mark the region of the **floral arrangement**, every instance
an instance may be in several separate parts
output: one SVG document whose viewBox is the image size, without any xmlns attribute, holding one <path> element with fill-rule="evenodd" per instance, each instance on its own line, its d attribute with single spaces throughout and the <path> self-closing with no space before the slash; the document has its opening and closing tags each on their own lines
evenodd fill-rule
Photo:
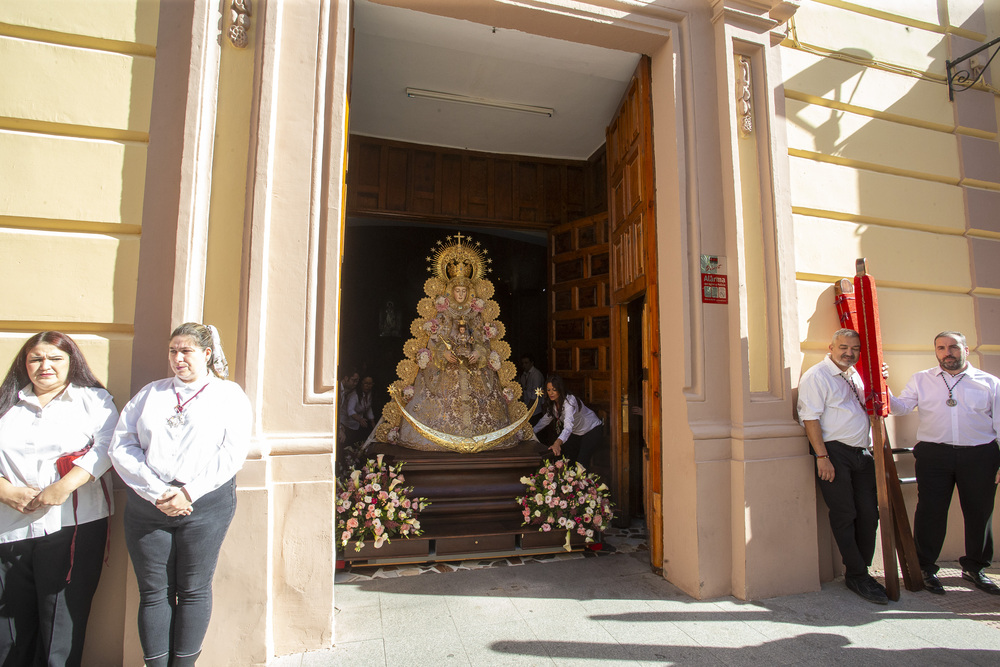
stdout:
<svg viewBox="0 0 1000 667">
<path fill-rule="evenodd" d="M 602 531 L 610 522 L 613 516 L 613 509 L 608 488 L 596 474 L 588 473 L 582 465 L 563 458 L 553 463 L 547 460 L 537 472 L 520 480 L 526 487 L 526 493 L 517 499 L 524 518 L 523 525 L 537 525 L 542 532 L 563 529 L 567 530 L 565 548 L 569 551 L 572 532 L 584 537 L 587 543 L 594 542 L 594 534 Z"/>
<path fill-rule="evenodd" d="M 352 541 L 356 541 L 355 550 L 360 551 L 366 541 L 372 540 L 376 549 L 398 537 L 407 538 L 423 534 L 417 515 L 429 505 L 427 498 L 414 498 L 412 487 L 406 487 L 401 471 L 403 463 L 389 464 L 384 461 L 384 455 L 380 454 L 375 459 L 368 459 L 361 468 L 353 471 L 349 477 L 337 480 L 336 511 L 340 545 L 345 548 Z"/>
</svg>

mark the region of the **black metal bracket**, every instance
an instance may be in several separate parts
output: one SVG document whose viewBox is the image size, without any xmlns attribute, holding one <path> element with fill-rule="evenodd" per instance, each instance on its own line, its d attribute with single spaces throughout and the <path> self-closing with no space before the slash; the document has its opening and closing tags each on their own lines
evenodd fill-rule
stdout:
<svg viewBox="0 0 1000 667">
<path fill-rule="evenodd" d="M 956 66 L 985 50 L 1000 43 L 1000 36 L 953 61 L 946 59 L 946 70 L 950 101 L 954 101 L 954 93 L 963 91 L 975 85 L 982 77 L 988 66 L 996 56 L 1000 49 L 995 50 L 983 66 L 978 71 L 967 69 L 957 69 Z"/>
</svg>

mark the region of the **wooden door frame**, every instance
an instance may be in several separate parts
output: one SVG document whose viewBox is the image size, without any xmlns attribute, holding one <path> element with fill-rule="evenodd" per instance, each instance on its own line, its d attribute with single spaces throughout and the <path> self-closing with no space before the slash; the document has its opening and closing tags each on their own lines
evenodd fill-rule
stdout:
<svg viewBox="0 0 1000 667">
<path fill-rule="evenodd" d="M 624 140 L 620 129 L 611 130 L 622 114 L 631 113 L 629 120 L 638 139 L 641 192 L 640 212 L 643 220 L 641 237 L 633 240 L 638 247 L 631 249 L 641 256 L 642 268 L 639 275 L 629 277 L 619 283 L 613 274 L 611 340 L 611 406 L 612 470 L 618 494 L 617 502 L 619 509 L 627 502 L 629 485 L 629 453 L 623 423 L 628 418 L 627 407 L 621 402 L 626 391 L 628 350 L 627 325 L 627 305 L 637 297 L 645 295 L 643 340 L 648 341 L 645 357 L 648 378 L 644 385 L 643 420 L 646 443 L 644 473 L 644 494 L 651 567 L 658 571 L 662 569 L 663 546 L 662 507 L 662 446 L 658 276 L 656 242 L 655 178 L 652 137 L 651 64 L 649 56 L 642 56 L 630 86 L 609 125 L 608 168 L 608 198 L 612 256 L 616 258 L 615 235 L 618 222 L 610 209 L 616 205 L 615 174 L 624 167 L 618 160 L 619 152 L 610 145 L 612 140 Z M 626 107 L 633 85 L 638 86 L 633 106 Z M 618 262 L 612 259 L 612 271 L 620 270 Z M 632 198 L 635 192 L 623 195 Z"/>
</svg>

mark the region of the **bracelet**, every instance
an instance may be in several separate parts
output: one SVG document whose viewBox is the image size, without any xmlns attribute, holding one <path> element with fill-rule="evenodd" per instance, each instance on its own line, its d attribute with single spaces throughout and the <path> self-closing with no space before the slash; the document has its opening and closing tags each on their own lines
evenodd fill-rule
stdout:
<svg viewBox="0 0 1000 667">
<path fill-rule="evenodd" d="M 829 454 L 825 455 L 821 455 L 823 456 L 817 455 L 816 454 L 816 458 L 819 459 L 829 459 Z"/>
</svg>

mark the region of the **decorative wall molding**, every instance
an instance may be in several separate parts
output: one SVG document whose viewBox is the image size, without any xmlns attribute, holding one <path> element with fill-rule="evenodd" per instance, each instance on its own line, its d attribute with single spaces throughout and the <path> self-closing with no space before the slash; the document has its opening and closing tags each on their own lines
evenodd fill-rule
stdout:
<svg viewBox="0 0 1000 667">
<path fill-rule="evenodd" d="M 728 0 L 714 0 L 712 22 L 724 20 L 726 24 L 742 27 L 763 33 L 773 30 L 789 20 L 800 6 L 800 0 L 743 0 L 738 3 Z"/>
<path fill-rule="evenodd" d="M 235 48 L 239 49 L 243 49 L 247 47 L 249 43 L 249 35 L 251 28 L 251 21 L 252 9 L 251 0 L 232 0 L 230 7 L 231 13 L 231 23 L 228 33 L 230 41 Z"/>
<path fill-rule="evenodd" d="M 741 136 L 746 137 L 751 135 L 753 131 L 752 79 L 751 62 L 749 57 L 741 55 L 738 59 L 736 94 L 736 105 L 739 131 Z"/>
</svg>

